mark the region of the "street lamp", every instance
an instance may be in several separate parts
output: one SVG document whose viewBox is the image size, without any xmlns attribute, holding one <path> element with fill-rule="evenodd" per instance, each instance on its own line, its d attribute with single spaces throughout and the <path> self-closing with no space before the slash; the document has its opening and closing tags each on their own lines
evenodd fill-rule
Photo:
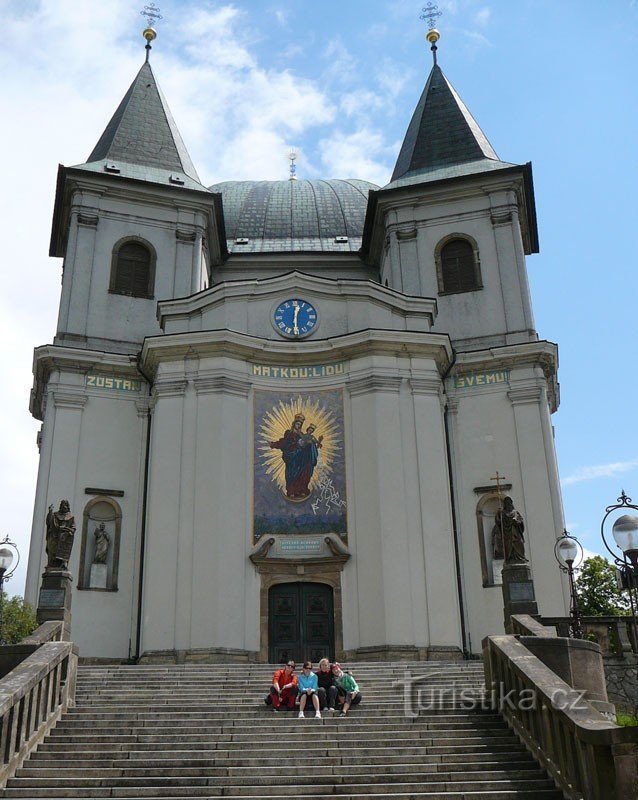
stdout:
<svg viewBox="0 0 638 800">
<path fill-rule="evenodd" d="M 570 631 L 573 638 L 582 638 L 582 631 L 578 601 L 574 578 L 574 574 L 578 569 L 583 559 L 583 549 L 578 540 L 565 530 L 562 536 L 556 541 L 554 553 L 560 569 L 569 576 L 570 594 Z"/>
<path fill-rule="evenodd" d="M 3 615 L 3 606 L 4 598 L 3 591 L 4 583 L 10 579 L 14 573 L 20 561 L 20 555 L 16 544 L 10 540 L 8 535 L 0 543 L 0 645 L 4 644 Z"/>
<path fill-rule="evenodd" d="M 623 553 L 620 559 L 618 552 L 611 549 L 605 536 L 605 523 L 612 512 L 628 509 L 638 511 L 638 506 L 633 503 L 623 490 L 616 504 L 607 507 L 606 512 L 601 523 L 601 537 L 606 548 L 611 555 L 621 574 L 623 586 L 628 590 L 631 610 L 634 648 L 638 642 L 638 632 L 636 626 L 636 614 L 638 603 L 638 517 L 629 515 L 620 516 L 614 523 L 612 529 L 612 534 L 617 547 Z"/>
</svg>

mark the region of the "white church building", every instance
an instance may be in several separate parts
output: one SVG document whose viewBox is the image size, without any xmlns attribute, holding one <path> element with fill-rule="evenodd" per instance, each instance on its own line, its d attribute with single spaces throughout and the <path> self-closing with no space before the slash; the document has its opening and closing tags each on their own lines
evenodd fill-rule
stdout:
<svg viewBox="0 0 638 800">
<path fill-rule="evenodd" d="M 412 118 L 389 185 L 381 187 L 359 180 L 232 181 L 208 187 L 202 184 L 147 60 L 85 163 L 59 169 L 50 254 L 64 260 L 58 324 L 52 343 L 35 349 L 31 411 L 43 426 L 25 599 L 35 605 L 46 560 L 45 521 L 48 507 L 68 498 L 78 528 L 69 568 L 74 578 L 72 631 L 83 657 L 99 659 L 278 661 L 289 658 L 448 659 L 480 653 L 482 637 L 503 631 L 502 565 L 492 532 L 500 501 L 495 474 L 525 520 L 526 550 L 542 615 L 565 615 L 566 598 L 552 550 L 564 526 L 551 418 L 559 403 L 556 348 L 535 330 L 525 259 L 539 250 L 531 165 L 502 162 L 436 62 Z"/>
</svg>

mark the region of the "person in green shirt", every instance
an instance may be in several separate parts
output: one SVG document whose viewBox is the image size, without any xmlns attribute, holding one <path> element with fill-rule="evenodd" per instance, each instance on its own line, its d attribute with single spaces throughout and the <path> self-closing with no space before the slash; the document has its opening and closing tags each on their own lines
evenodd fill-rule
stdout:
<svg viewBox="0 0 638 800">
<path fill-rule="evenodd" d="M 336 663 L 332 665 L 333 676 L 334 674 L 338 692 L 338 701 L 343 704 L 340 716 L 345 717 L 351 707 L 357 705 L 361 702 L 362 696 L 356 681 L 350 672 L 346 673 L 343 671 L 340 664 Z"/>
</svg>

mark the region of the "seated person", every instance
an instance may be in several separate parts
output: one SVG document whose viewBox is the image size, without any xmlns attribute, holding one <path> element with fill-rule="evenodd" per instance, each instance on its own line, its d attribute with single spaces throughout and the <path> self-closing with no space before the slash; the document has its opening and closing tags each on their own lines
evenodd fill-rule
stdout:
<svg viewBox="0 0 638 800">
<path fill-rule="evenodd" d="M 304 711 L 308 698 L 312 698 L 312 703 L 315 709 L 315 717 L 321 720 L 321 715 L 319 703 L 317 675 L 312 672 L 312 662 L 306 661 L 303 665 L 303 670 L 298 680 L 299 696 L 299 718 L 304 718 Z"/>
<path fill-rule="evenodd" d="M 345 717 L 351 706 L 356 706 L 361 702 L 362 696 L 356 681 L 350 672 L 346 673 L 342 671 L 340 664 L 336 663 L 331 666 L 335 678 L 338 691 L 338 701 L 342 706 L 342 708 L 340 716 Z"/>
<path fill-rule="evenodd" d="M 274 712 L 278 712 L 282 704 L 287 710 L 294 711 L 298 689 L 298 682 L 295 673 L 296 665 L 294 661 L 289 661 L 284 667 L 276 671 L 273 677 L 273 682 L 269 694 L 265 699 L 265 703 L 272 706 Z"/>
<path fill-rule="evenodd" d="M 319 663 L 319 670 L 315 673 L 318 680 L 318 692 L 321 711 L 326 710 L 331 713 L 336 711 L 337 688 L 334 675 L 333 675 L 329 659 L 323 658 Z"/>
</svg>

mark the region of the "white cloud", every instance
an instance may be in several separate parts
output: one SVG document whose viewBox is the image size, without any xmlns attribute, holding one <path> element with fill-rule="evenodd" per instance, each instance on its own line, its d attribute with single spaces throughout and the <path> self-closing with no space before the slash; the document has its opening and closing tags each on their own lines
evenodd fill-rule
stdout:
<svg viewBox="0 0 638 800">
<path fill-rule="evenodd" d="M 568 486 L 597 479 L 614 477 L 621 474 L 632 471 L 638 467 L 638 460 L 630 460 L 632 461 L 616 462 L 600 465 L 582 467 L 578 469 L 571 475 L 561 480 L 562 486 Z"/>
<path fill-rule="evenodd" d="M 491 9 L 488 7 L 484 7 L 477 12 L 474 16 L 474 20 L 477 25 L 481 27 L 486 27 L 489 23 L 492 13 Z"/>
<path fill-rule="evenodd" d="M 364 128 L 350 134 L 338 132 L 320 142 L 321 160 L 330 177 L 339 176 L 364 179 L 382 185 L 389 181 L 389 171 L 383 164 L 387 149 L 385 142 L 380 134 L 369 129 Z"/>
</svg>

